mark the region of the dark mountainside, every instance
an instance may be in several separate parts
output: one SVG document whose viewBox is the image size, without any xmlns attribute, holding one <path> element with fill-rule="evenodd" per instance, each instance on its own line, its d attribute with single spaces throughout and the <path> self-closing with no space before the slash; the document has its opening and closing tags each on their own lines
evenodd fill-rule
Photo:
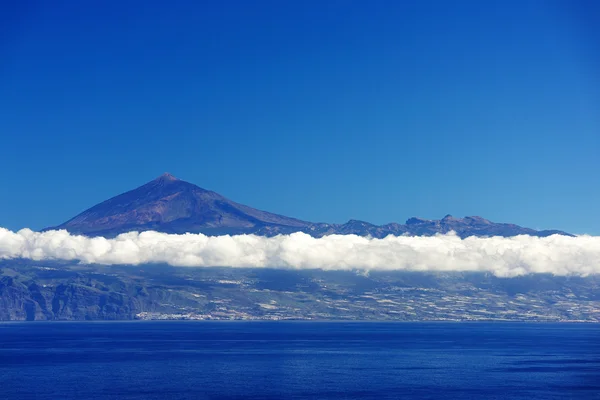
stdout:
<svg viewBox="0 0 600 400">
<path fill-rule="evenodd" d="M 19 260 L 0 260 L 0 321 L 29 320 L 130 320 L 134 319 L 241 320 L 381 320 L 414 321 L 446 320 L 455 321 L 577 321 L 600 322 L 600 276 L 578 277 L 565 277 L 540 274 L 509 278 L 500 278 L 487 273 L 387 271 L 345 271 L 172 267 L 164 265 L 116 266 L 84 265 L 66 262 Z"/>
<path fill-rule="evenodd" d="M 496 223 L 477 216 L 461 218 L 455 218 L 449 215 L 440 220 L 428 220 L 417 218 L 411 218 L 404 224 L 392 223 L 378 226 L 363 221 L 351 220 L 344 224 L 313 223 L 258 210 L 232 201 L 216 193 L 178 179 L 169 174 L 164 174 L 156 179 L 138 188 L 107 200 L 87 210 L 61 225 L 47 229 L 65 229 L 72 233 L 93 236 L 113 237 L 123 232 L 151 230 L 177 234 L 189 232 L 211 235 L 236 234 L 254 234 L 268 236 L 298 232 L 304 232 L 315 237 L 333 234 L 352 234 L 382 238 L 389 235 L 430 235 L 455 231 L 460 237 L 477 236 L 512 236 L 523 234 L 542 237 L 557 234 L 569 235 L 567 233 L 555 230 L 538 231 L 512 224 Z"/>
</svg>

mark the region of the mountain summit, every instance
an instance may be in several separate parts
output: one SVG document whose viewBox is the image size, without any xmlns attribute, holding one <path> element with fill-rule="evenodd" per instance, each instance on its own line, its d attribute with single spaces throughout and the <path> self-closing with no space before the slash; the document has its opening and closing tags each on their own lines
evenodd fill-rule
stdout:
<svg viewBox="0 0 600 400">
<path fill-rule="evenodd" d="M 440 220 L 430 220 L 419 218 L 411 218 L 404 224 L 392 223 L 378 226 L 364 221 L 351 220 L 344 224 L 312 223 L 255 209 L 232 201 L 219 194 L 181 180 L 168 173 L 164 174 L 144 185 L 98 204 L 60 225 L 47 229 L 65 229 L 74 234 L 112 237 L 124 232 L 152 230 L 168 233 L 203 233 L 209 235 L 238 234 L 253 234 L 270 236 L 295 232 L 304 232 L 316 237 L 332 234 L 353 234 L 381 238 L 391 234 L 396 235 L 430 235 L 455 231 L 460 237 L 477 236 L 513 236 L 521 234 L 536 236 L 548 236 L 554 234 L 567 234 L 557 230 L 538 231 L 512 224 L 496 223 L 477 216 L 458 218 L 448 215 Z"/>
<path fill-rule="evenodd" d="M 174 181 L 179 181 L 179 179 L 167 172 L 164 173 L 155 180 L 169 181 L 171 182 Z"/>
</svg>

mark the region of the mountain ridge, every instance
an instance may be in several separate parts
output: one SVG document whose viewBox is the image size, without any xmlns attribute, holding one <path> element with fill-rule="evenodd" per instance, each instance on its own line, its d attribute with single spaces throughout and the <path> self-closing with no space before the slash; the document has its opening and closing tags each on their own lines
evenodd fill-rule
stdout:
<svg viewBox="0 0 600 400">
<path fill-rule="evenodd" d="M 377 225 L 365 221 L 351 220 L 343 224 L 315 223 L 256 209 L 233 201 L 217 193 L 179 179 L 167 172 L 157 178 L 139 187 L 113 197 L 90 208 L 61 224 L 43 230 L 64 229 L 74 234 L 113 237 L 123 232 L 153 230 L 166 233 L 180 234 L 190 232 L 210 235 L 237 234 L 255 234 L 265 236 L 303 232 L 315 237 L 336 234 L 351 234 L 380 238 L 390 235 L 431 235 L 453 231 L 461 237 L 476 236 L 513 236 L 523 234 L 542 237 L 554 234 L 571 235 L 560 230 L 545 230 L 539 231 L 514 224 L 493 222 L 478 216 L 459 218 L 448 215 L 439 220 L 431 220 L 414 217 L 408 219 L 405 224 L 393 223 Z"/>
</svg>

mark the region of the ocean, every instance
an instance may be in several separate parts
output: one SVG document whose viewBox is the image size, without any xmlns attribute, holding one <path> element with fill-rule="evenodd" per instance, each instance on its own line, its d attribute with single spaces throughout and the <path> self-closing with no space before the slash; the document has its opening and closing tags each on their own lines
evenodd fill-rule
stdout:
<svg viewBox="0 0 600 400">
<path fill-rule="evenodd" d="M 0 324 L 0 398 L 7 399 L 455 399 L 600 399 L 600 324 L 455 323 L 291 322 L 165 322 L 38 322 Z"/>
</svg>

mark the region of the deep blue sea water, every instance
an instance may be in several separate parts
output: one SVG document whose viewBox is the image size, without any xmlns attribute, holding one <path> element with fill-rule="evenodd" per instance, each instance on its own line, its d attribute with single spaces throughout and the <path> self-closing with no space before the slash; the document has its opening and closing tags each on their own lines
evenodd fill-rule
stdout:
<svg viewBox="0 0 600 400">
<path fill-rule="evenodd" d="M 359 323 L 291 322 L 111 322 L 107 323 L 0 323 L 0 398 L 7 399 L 395 399 L 600 399 L 600 325 L 580 324 L 466 323 Z"/>
</svg>

